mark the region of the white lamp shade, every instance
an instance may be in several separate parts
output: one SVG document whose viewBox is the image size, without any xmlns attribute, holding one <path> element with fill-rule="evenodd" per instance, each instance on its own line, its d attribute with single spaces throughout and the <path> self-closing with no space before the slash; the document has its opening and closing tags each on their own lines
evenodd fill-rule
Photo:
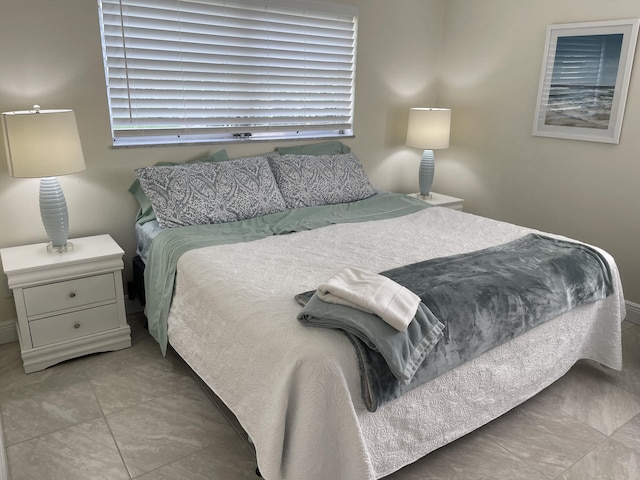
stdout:
<svg viewBox="0 0 640 480">
<path fill-rule="evenodd" d="M 2 112 L 2 128 L 10 176 L 15 177 L 48 177 L 75 173 L 85 169 L 85 165 L 74 112 L 70 110 L 33 110 L 29 111 Z"/>
<path fill-rule="evenodd" d="M 411 108 L 410 110 L 406 141 L 406 145 L 410 147 L 433 150 L 436 149 L 444 149 L 449 147 L 451 113 L 451 109 L 439 108 Z"/>
</svg>

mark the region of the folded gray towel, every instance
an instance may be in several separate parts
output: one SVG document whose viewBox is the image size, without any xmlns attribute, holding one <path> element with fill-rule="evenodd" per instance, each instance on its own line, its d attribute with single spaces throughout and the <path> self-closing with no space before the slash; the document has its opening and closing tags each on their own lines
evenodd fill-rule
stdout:
<svg viewBox="0 0 640 480">
<path fill-rule="evenodd" d="M 304 325 L 317 327 L 341 329 L 348 335 L 355 336 L 372 349 L 380 353 L 384 358 L 390 370 L 399 381 L 407 383 L 412 379 L 416 371 L 443 335 L 444 326 L 423 303 L 419 304 L 414 318 L 404 332 L 399 331 L 382 321 L 376 315 L 346 306 L 324 302 L 313 292 L 307 292 L 296 296 L 296 301 L 304 306 L 297 318 Z"/>
</svg>

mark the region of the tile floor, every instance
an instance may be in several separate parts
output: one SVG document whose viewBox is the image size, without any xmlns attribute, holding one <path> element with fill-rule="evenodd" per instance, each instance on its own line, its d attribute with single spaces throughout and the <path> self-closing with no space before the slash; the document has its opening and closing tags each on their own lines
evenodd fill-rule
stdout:
<svg viewBox="0 0 640 480">
<path fill-rule="evenodd" d="M 140 315 L 130 315 L 133 334 L 133 348 L 120 351 L 94 355 L 70 361 L 30 375 L 23 374 L 17 343 L 0 345 L 0 405 L 8 466 L 12 480 L 92 480 L 96 479 L 185 480 L 254 480 L 255 459 L 251 448 L 239 434 L 237 425 L 222 406 L 215 407 L 178 358 L 170 353 L 165 359 L 143 328 Z M 587 361 L 581 361 L 564 377 L 532 399 L 499 419 L 390 476 L 389 480 L 489 479 L 640 480 L 640 327 L 624 322 L 624 369 L 620 372 L 609 370 Z"/>
</svg>

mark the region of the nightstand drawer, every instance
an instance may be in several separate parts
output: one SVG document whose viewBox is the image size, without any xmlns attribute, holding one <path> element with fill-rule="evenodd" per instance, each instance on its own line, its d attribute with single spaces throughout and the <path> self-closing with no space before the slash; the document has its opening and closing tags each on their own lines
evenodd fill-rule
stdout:
<svg viewBox="0 0 640 480">
<path fill-rule="evenodd" d="M 111 300 L 116 298 L 115 286 L 113 273 L 99 275 L 32 287 L 23 289 L 27 315 L 31 316 L 80 306 L 98 302 Z"/>
<path fill-rule="evenodd" d="M 66 314 L 49 317 L 29 322 L 29 326 L 33 347 L 39 347 L 116 328 L 118 327 L 118 305 L 112 304 L 78 311 Z"/>
</svg>

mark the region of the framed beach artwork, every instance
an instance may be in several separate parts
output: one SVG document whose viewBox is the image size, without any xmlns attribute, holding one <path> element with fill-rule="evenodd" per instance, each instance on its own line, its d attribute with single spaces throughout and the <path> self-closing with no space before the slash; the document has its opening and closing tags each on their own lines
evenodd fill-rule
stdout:
<svg viewBox="0 0 640 480">
<path fill-rule="evenodd" d="M 621 20 L 550 25 L 548 28 L 533 130 L 532 135 L 619 144 L 623 117 L 633 62 L 640 19 Z"/>
</svg>

